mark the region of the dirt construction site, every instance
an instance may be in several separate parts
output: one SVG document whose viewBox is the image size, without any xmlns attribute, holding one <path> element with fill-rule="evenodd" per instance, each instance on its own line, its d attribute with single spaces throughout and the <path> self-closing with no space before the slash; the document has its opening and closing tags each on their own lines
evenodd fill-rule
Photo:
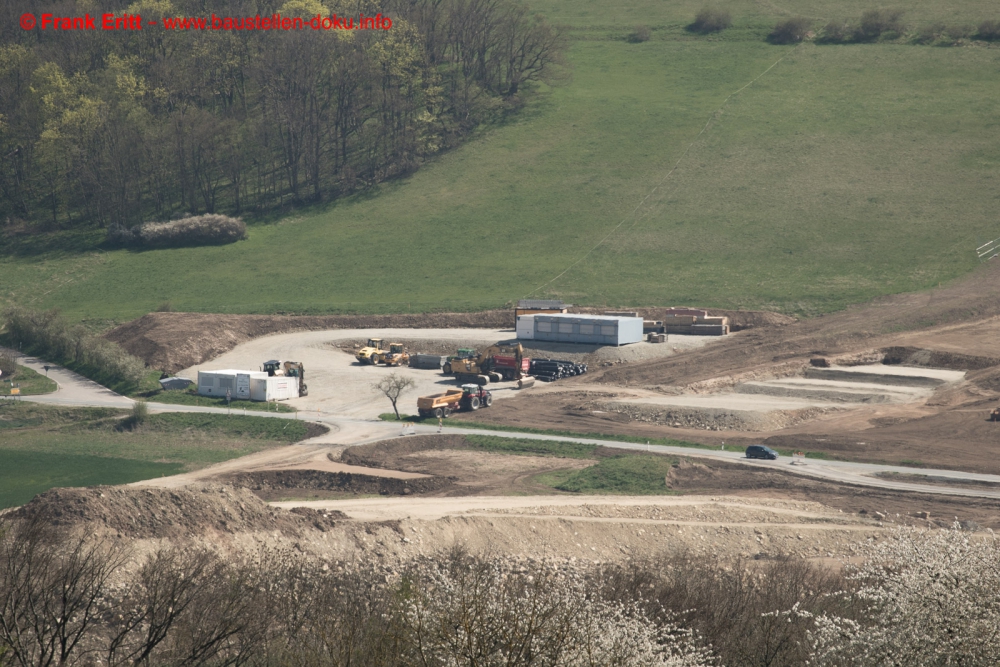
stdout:
<svg viewBox="0 0 1000 667">
<path fill-rule="evenodd" d="M 410 427 L 378 418 L 392 407 L 371 385 L 392 372 L 415 382 L 400 399 L 400 413 L 416 414 L 416 398 L 457 386 L 455 379 L 438 371 L 358 363 L 354 354 L 371 336 L 405 344 L 410 353 L 450 355 L 463 346 L 479 349 L 514 337 L 511 313 L 500 311 L 452 315 L 315 318 L 153 313 L 107 335 L 156 367 L 193 380 L 199 371 L 228 368 L 257 370 L 267 359 L 293 359 L 304 364 L 310 393 L 288 401 L 299 418 L 323 423 L 328 434 L 181 475 L 113 488 L 49 491 L 16 512 L 63 504 L 62 520 L 140 542 L 179 538 L 250 544 L 280 540 L 331 559 L 400 559 L 460 544 L 477 551 L 604 561 L 671 551 L 764 558 L 794 555 L 817 559 L 844 558 L 860 540 L 877 539 L 898 524 L 926 527 L 1000 528 L 1000 426 L 989 415 L 1000 403 L 1000 267 L 988 266 L 953 284 L 923 293 L 898 295 L 831 315 L 798 321 L 774 314 L 728 312 L 734 332 L 726 336 L 667 335 L 664 343 L 641 342 L 620 347 L 523 341 L 526 357 L 563 359 L 588 365 L 584 374 L 517 390 L 515 382 L 489 383 L 495 402 L 487 409 L 454 413 L 440 430 L 436 420 Z M 663 494 L 624 496 L 566 491 L 551 482 L 623 455 L 664 456 Z M 577 457 L 485 450 L 471 433 L 517 436 L 608 441 Z M 754 463 L 738 457 L 748 444 L 764 444 L 785 454 L 776 462 Z M 643 440 L 701 445 L 684 451 L 642 447 Z M 656 317 L 657 309 L 638 309 L 643 317 Z"/>
</svg>

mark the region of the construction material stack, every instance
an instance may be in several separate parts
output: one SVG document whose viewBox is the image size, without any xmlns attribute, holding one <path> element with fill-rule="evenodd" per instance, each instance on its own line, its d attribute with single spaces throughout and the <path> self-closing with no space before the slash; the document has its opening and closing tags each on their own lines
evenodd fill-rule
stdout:
<svg viewBox="0 0 1000 667">
<path fill-rule="evenodd" d="M 562 314 L 567 313 L 572 304 L 566 304 L 559 300 L 546 300 L 524 299 L 518 301 L 515 311 L 515 323 L 518 317 L 540 314 Z"/>
<path fill-rule="evenodd" d="M 724 316 L 710 316 L 706 310 L 686 308 L 671 308 L 666 311 L 663 322 L 663 334 L 677 334 L 711 336 L 727 335 L 729 331 L 729 325 L 728 318 Z"/>
<path fill-rule="evenodd" d="M 549 382 L 586 373 L 587 369 L 587 365 L 564 360 L 540 359 L 532 359 L 530 363 L 530 374 L 539 380 Z"/>
</svg>

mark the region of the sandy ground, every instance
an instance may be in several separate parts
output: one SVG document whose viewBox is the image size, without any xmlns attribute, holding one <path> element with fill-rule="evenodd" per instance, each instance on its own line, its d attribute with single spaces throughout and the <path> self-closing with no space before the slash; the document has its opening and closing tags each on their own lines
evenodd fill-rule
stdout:
<svg viewBox="0 0 1000 667">
<path fill-rule="evenodd" d="M 500 341 L 512 338 L 513 331 L 498 329 L 380 329 L 364 330 L 342 329 L 279 334 L 258 338 L 238 346 L 212 361 L 185 369 L 177 374 L 196 381 L 198 371 L 226 368 L 259 369 L 267 359 L 294 360 L 304 363 L 309 396 L 290 400 L 289 404 L 301 410 L 316 411 L 346 417 L 371 419 L 391 410 L 390 402 L 372 390 L 372 385 L 382 377 L 394 372 L 414 380 L 416 387 L 405 394 L 399 407 L 401 413 L 416 413 L 415 403 L 418 396 L 441 392 L 456 385 L 454 379 L 438 371 L 359 364 L 353 357 L 353 343 L 375 337 L 390 341 L 407 341 L 413 353 L 432 349 L 453 351 L 458 348 L 473 345 L 483 348 Z M 643 343 L 600 350 L 600 355 L 615 363 L 634 357 L 662 358 L 684 350 L 724 342 L 718 337 L 695 336 L 674 345 Z M 597 354 L 595 346 L 547 345 L 548 353 L 554 356 L 582 357 Z M 489 385 L 496 401 L 506 399 L 518 393 L 514 382 Z M 426 346 L 418 347 L 425 340 Z"/>
<path fill-rule="evenodd" d="M 359 541 L 329 534 L 313 542 L 313 547 L 328 553 L 343 553 L 360 549 L 388 561 L 459 545 L 475 553 L 520 557 L 549 557 L 600 562 L 675 553 L 708 556 L 776 557 L 787 554 L 816 559 L 847 557 L 856 542 L 869 537 L 877 538 L 888 529 L 880 522 L 831 510 L 816 503 L 718 496 L 674 498 L 654 497 L 589 496 L 573 497 L 481 497 L 438 499 L 358 500 L 279 504 L 283 507 L 306 507 L 322 511 L 338 509 L 361 521 L 394 523 L 399 531 L 394 533 L 372 531 Z"/>
</svg>

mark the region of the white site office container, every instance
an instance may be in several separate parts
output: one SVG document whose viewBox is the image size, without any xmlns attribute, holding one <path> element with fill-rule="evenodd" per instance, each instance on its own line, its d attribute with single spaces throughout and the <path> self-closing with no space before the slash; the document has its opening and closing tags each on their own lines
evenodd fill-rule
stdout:
<svg viewBox="0 0 1000 667">
<path fill-rule="evenodd" d="M 516 318 L 516 338 L 521 339 L 534 339 L 534 315 L 521 315 Z"/>
<path fill-rule="evenodd" d="M 534 327 L 533 338 L 536 340 L 604 345 L 622 345 L 643 341 L 643 318 L 638 317 L 586 315 L 578 314 L 539 314 L 534 316 Z"/>
<path fill-rule="evenodd" d="M 226 397 L 228 392 L 232 400 L 251 400 L 251 380 L 258 378 L 267 378 L 266 372 L 228 369 L 211 371 L 198 371 L 198 394 L 207 396 Z"/>
<path fill-rule="evenodd" d="M 274 376 L 268 377 L 265 373 L 263 378 L 254 378 L 251 382 L 251 400 L 258 401 L 271 401 L 284 400 L 299 397 L 299 378 L 292 376 Z"/>
</svg>

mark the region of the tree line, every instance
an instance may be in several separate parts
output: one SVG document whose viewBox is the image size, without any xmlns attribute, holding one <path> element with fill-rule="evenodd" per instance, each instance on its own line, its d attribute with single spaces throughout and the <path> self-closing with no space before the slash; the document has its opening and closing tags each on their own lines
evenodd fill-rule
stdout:
<svg viewBox="0 0 1000 667">
<path fill-rule="evenodd" d="M 415 169 L 428 157 L 457 144 L 474 129 L 517 109 L 535 85 L 559 75 L 563 40 L 558 33 L 516 0 L 107 0 L 97 9 L 82 0 L 7 0 L 0 9 L 0 221 L 59 227 L 89 225 L 130 227 L 148 221 L 204 213 L 251 214 L 299 204 L 332 199 Z M 147 26 L 141 30 L 24 30 L 18 22 L 23 13 L 82 16 L 88 11 L 141 14 L 144 22 L 168 17 L 286 15 L 392 16 L 389 30 L 169 30 Z"/>
</svg>

